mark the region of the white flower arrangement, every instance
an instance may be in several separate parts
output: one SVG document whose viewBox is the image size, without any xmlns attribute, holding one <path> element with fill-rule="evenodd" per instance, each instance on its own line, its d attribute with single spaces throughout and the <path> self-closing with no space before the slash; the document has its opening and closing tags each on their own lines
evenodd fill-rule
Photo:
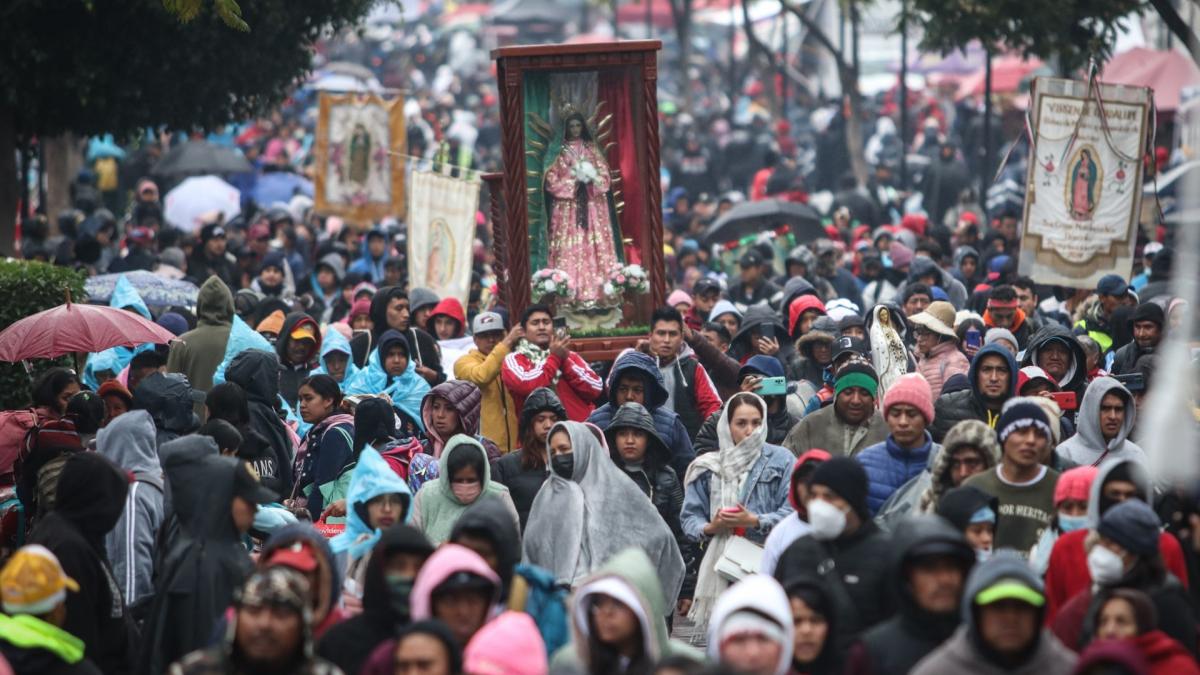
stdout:
<svg viewBox="0 0 1200 675">
<path fill-rule="evenodd" d="M 577 181 L 592 184 L 598 183 L 600 177 L 596 167 L 589 160 L 579 160 L 572 166 L 572 175 Z"/>
<path fill-rule="evenodd" d="M 570 277 L 567 273 L 559 269 L 545 268 L 534 273 L 531 279 L 531 297 L 536 303 L 546 296 L 552 294 L 557 295 L 562 298 L 570 298 L 572 294 L 572 285 Z"/>
<path fill-rule="evenodd" d="M 613 267 L 609 275 L 609 280 L 603 287 L 604 294 L 609 297 L 619 296 L 627 292 L 635 294 L 644 294 L 649 292 L 649 281 L 647 273 L 640 265 L 632 264 L 623 266 L 619 265 Z"/>
</svg>

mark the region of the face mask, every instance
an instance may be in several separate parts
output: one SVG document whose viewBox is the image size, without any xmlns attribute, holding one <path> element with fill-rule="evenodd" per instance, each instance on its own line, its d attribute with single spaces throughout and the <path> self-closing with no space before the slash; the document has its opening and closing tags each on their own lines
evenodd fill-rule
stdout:
<svg viewBox="0 0 1200 675">
<path fill-rule="evenodd" d="M 812 529 L 811 534 L 816 540 L 829 540 L 836 539 L 844 530 L 846 526 L 846 513 L 823 499 L 813 499 L 808 502 L 808 520 Z"/>
<path fill-rule="evenodd" d="M 480 494 L 482 490 L 482 484 L 478 480 L 470 483 L 463 483 L 453 482 L 451 485 L 453 494 L 460 503 L 467 504 L 473 503 Z"/>
<path fill-rule="evenodd" d="M 551 464 L 553 472 L 563 478 L 569 480 L 573 477 L 574 461 L 573 453 L 565 453 L 567 454 L 556 455 L 551 458 Z"/>
<path fill-rule="evenodd" d="M 978 549 L 975 551 L 977 563 L 983 563 L 989 560 L 992 554 L 992 549 Z"/>
<path fill-rule="evenodd" d="M 402 622 L 407 623 L 410 615 L 410 596 L 415 582 L 414 578 L 390 575 L 386 577 L 388 589 L 389 604 L 393 612 Z"/>
<path fill-rule="evenodd" d="M 1092 548 L 1087 558 L 1088 569 L 1093 581 L 1102 585 L 1107 585 L 1118 581 L 1124 574 L 1124 564 L 1120 556 L 1103 546 L 1097 545 Z"/>
<path fill-rule="evenodd" d="M 1059 513 L 1058 518 L 1059 528 L 1062 533 L 1066 533 L 1085 528 L 1087 525 L 1087 515 L 1075 516 L 1070 516 Z"/>
</svg>

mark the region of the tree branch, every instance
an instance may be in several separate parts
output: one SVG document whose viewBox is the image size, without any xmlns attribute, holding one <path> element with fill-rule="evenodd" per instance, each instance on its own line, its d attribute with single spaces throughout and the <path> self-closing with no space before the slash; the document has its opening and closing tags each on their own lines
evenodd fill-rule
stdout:
<svg viewBox="0 0 1200 675">
<path fill-rule="evenodd" d="M 835 60 L 839 68 L 847 71 L 852 70 L 851 65 L 825 32 L 805 13 L 804 8 L 797 6 L 786 0 L 781 0 L 782 7 L 796 16 L 811 36 L 820 44 L 828 50 Z"/>
<path fill-rule="evenodd" d="M 1200 43 L 1195 35 L 1173 6 L 1170 0 L 1149 0 L 1149 4 L 1153 7 L 1163 20 L 1172 34 L 1182 41 L 1194 61 L 1200 64 Z"/>
</svg>

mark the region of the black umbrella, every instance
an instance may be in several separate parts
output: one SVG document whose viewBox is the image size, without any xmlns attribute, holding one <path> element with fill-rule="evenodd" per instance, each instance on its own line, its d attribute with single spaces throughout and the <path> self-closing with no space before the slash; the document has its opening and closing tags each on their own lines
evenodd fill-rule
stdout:
<svg viewBox="0 0 1200 675">
<path fill-rule="evenodd" d="M 152 170 L 152 174 L 160 176 L 171 176 L 244 173 L 255 171 L 253 167 L 237 150 L 213 144 L 203 140 L 193 140 L 173 148 L 162 157 Z"/>
<path fill-rule="evenodd" d="M 809 205 L 778 199 L 769 199 L 760 201 L 744 202 L 734 206 L 726 213 L 717 219 L 706 231 L 703 238 L 706 245 L 739 240 L 744 237 L 788 225 L 798 244 L 818 239 L 827 236 L 818 213 Z"/>
</svg>

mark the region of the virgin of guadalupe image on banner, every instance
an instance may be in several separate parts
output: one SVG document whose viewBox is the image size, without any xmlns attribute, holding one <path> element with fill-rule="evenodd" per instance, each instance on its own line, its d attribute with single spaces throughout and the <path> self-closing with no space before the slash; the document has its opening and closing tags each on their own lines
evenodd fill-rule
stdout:
<svg viewBox="0 0 1200 675">
<path fill-rule="evenodd" d="M 402 212 L 405 207 L 405 131 L 401 97 L 383 98 L 377 95 L 322 93 L 320 98 L 315 153 L 317 170 L 314 185 L 314 208 L 319 214 L 339 216 L 363 228 L 382 218 Z"/>
<path fill-rule="evenodd" d="M 1027 178 L 1024 222 L 1018 271 L 1042 284 L 1091 289 L 1107 273 L 1130 276 L 1141 208 L 1142 158 L 1148 148 L 1151 92 L 1146 88 L 1038 77 L 1032 89 L 1031 121 L 1033 145 Z"/>
</svg>

